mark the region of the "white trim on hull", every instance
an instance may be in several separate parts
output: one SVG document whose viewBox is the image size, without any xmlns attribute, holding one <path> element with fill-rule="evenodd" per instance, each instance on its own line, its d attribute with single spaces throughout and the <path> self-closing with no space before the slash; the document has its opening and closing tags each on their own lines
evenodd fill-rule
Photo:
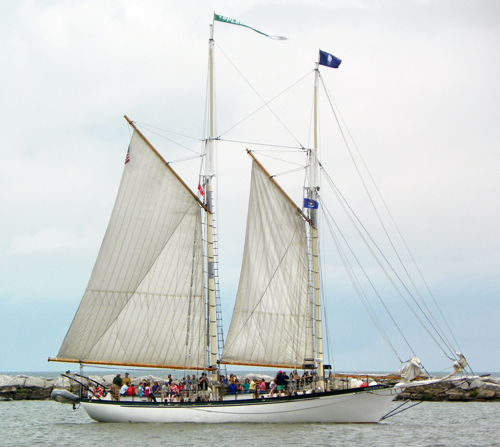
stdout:
<svg viewBox="0 0 500 447">
<path fill-rule="evenodd" d="M 176 403 L 138 403 L 97 401 L 93 400 L 80 402 L 82 406 L 92 419 L 99 422 L 202 423 L 377 423 L 384 415 L 391 401 L 403 390 L 399 387 L 373 388 L 375 389 L 356 389 L 351 392 L 331 393 L 301 396 L 294 398 L 275 398 L 259 400 L 245 400 L 186 404 Z"/>
</svg>

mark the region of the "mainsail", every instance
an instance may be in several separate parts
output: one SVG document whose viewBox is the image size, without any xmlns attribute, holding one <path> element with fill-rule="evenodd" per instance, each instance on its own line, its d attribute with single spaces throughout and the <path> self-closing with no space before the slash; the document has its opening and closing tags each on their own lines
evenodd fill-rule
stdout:
<svg viewBox="0 0 500 447">
<path fill-rule="evenodd" d="M 310 338 L 311 302 L 308 292 L 309 280 L 306 229 L 304 217 L 301 212 L 291 201 L 254 158 L 252 170 L 251 188 L 248 211 L 246 236 L 242 267 L 236 300 L 232 318 L 221 360 L 221 363 L 241 364 L 263 366 L 300 367 L 305 359 L 312 357 Z"/>
<path fill-rule="evenodd" d="M 133 133 L 115 206 L 90 279 L 78 310 L 57 356 L 58 361 L 69 360 L 92 363 L 201 369 L 207 365 L 206 310 L 203 294 L 203 268 L 200 205 L 195 197 L 141 134 L 137 130 Z"/>
</svg>

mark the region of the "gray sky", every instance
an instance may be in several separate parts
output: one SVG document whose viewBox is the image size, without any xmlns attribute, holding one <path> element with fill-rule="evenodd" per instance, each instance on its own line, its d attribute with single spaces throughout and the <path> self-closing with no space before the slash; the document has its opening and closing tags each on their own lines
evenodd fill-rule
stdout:
<svg viewBox="0 0 500 447">
<path fill-rule="evenodd" d="M 339 70 L 322 69 L 323 76 L 356 142 L 470 364 L 475 371 L 499 371 L 500 346 L 497 325 L 500 315 L 498 269 L 500 265 L 499 153 L 500 129 L 500 58 L 500 3 L 487 0 L 454 1 L 440 0 L 358 0 L 238 1 L 110 1 L 6 1 L 0 6 L 1 66 L 0 72 L 1 158 L 0 302 L 2 311 L 0 330 L 0 371 L 64 370 L 71 366 L 46 363 L 47 357 L 56 355 L 86 286 L 114 202 L 130 133 L 123 114 L 137 121 L 201 139 L 203 130 L 209 24 L 214 10 L 270 34 L 285 35 L 291 39 L 279 43 L 242 28 L 217 23 L 215 28 L 217 80 L 218 132 L 224 132 L 258 105 L 253 94 L 235 73 L 224 52 L 266 100 L 312 71 L 319 47 L 344 60 Z M 335 365 L 339 370 L 395 370 L 400 364 L 377 338 L 357 301 L 347 302 L 335 296 L 329 333 L 333 341 Z M 243 229 L 232 228 L 241 220 L 222 210 L 219 221 L 221 261 L 230 265 L 222 277 L 223 296 L 231 303 L 237 284 Z M 307 146 L 312 84 L 312 77 L 292 102 L 276 103 L 294 136 Z M 236 155 L 220 144 L 220 188 L 229 185 L 231 192 L 221 194 L 221 200 L 235 198 L 240 202 L 235 209 L 245 213 L 247 174 L 235 173 Z M 341 150 L 322 151 L 339 183 L 349 185 L 348 169 L 341 160 Z M 415 353 L 434 371 L 449 364 L 440 354 L 423 347 Z M 159 140 L 159 150 L 167 160 L 192 155 L 189 151 L 173 153 L 167 140 Z M 242 125 L 223 137 L 249 141 L 248 128 Z M 293 145 L 291 137 L 277 124 L 275 138 L 283 136 Z M 232 304 L 225 304 L 226 330 Z M 201 144 L 188 139 L 190 147 L 199 150 Z M 186 181 L 195 190 L 197 178 Z"/>
</svg>

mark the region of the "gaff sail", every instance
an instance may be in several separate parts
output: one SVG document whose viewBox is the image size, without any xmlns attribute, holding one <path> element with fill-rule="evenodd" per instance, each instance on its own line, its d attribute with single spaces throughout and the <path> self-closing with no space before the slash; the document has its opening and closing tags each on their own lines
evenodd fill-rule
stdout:
<svg viewBox="0 0 500 447">
<path fill-rule="evenodd" d="M 254 158 L 252 169 L 251 190 L 249 200 L 246 235 L 242 266 L 238 290 L 232 318 L 221 359 L 221 363 L 239 364 L 265 366 L 300 367 L 305 359 L 312 356 L 310 338 L 311 303 L 309 293 L 309 274 L 305 220 L 301 212 Z"/>
<path fill-rule="evenodd" d="M 114 209 L 88 285 L 77 312 L 55 360 L 110 364 L 201 369 L 207 365 L 206 310 L 203 294 L 203 268 L 200 205 L 192 193 L 139 132 L 134 131 Z"/>
</svg>

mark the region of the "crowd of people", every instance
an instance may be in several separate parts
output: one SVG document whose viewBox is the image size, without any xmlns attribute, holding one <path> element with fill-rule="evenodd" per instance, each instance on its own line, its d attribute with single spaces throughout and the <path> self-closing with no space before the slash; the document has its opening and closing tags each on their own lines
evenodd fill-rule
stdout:
<svg viewBox="0 0 500 447">
<path fill-rule="evenodd" d="M 174 380 L 169 373 L 164 383 L 160 385 L 158 381 L 154 381 L 152 386 L 150 380 L 143 379 L 137 386 L 133 385 L 127 372 L 123 378 L 119 372 L 113 379 L 111 389 L 111 393 L 114 400 L 120 400 L 121 397 L 130 396 L 136 396 L 140 398 L 148 398 L 146 400 L 156 402 L 158 398 L 163 402 L 172 402 L 191 401 L 195 399 L 202 401 L 208 401 L 210 389 L 208 379 L 206 373 L 202 373 L 201 377 L 187 375 L 181 380 Z M 92 390 L 92 394 L 97 398 L 103 397 L 103 388 L 97 384 Z"/>
<path fill-rule="evenodd" d="M 288 376 L 286 372 L 279 370 L 274 379 L 270 381 L 268 387 L 264 378 L 254 378 L 252 379 L 246 378 L 242 384 L 235 375 L 231 374 L 228 379 L 221 375 L 221 384 L 227 387 L 228 394 L 252 394 L 255 399 L 262 395 L 268 393 L 270 397 L 279 396 L 277 397 L 294 395 L 300 390 L 304 391 L 310 389 L 314 376 L 307 371 L 301 376 L 298 374 L 297 370 L 293 370 Z"/>
<path fill-rule="evenodd" d="M 128 372 L 122 378 L 119 372 L 112 381 L 111 393 L 114 400 L 119 400 L 123 397 L 130 396 L 136 396 L 140 398 L 147 398 L 148 401 L 177 402 L 206 401 L 210 400 L 211 387 L 206 373 L 202 373 L 198 379 L 195 375 L 188 375 L 179 380 L 174 380 L 170 373 L 162 384 L 154 380 L 152 386 L 149 380 L 144 379 L 137 385 L 133 385 Z M 247 378 L 241 383 L 233 373 L 227 379 L 224 375 L 220 375 L 220 381 L 217 385 L 219 397 L 222 401 L 224 395 L 251 394 L 255 399 L 267 393 L 269 397 L 294 395 L 299 391 L 309 389 L 315 377 L 307 371 L 301 376 L 294 370 L 288 375 L 280 369 L 273 380 L 267 384 L 264 378 Z M 103 388 L 97 384 L 91 392 L 99 400 L 103 395 Z"/>
</svg>

